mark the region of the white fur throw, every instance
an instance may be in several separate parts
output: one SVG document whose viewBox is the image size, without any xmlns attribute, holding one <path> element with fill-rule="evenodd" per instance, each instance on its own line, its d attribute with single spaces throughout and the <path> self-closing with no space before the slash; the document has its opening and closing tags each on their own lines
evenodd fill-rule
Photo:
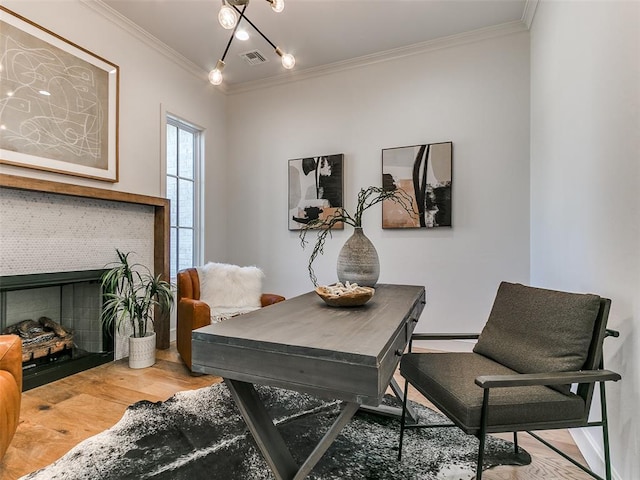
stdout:
<svg viewBox="0 0 640 480">
<path fill-rule="evenodd" d="M 218 321 L 262 307 L 261 306 L 262 280 L 265 274 L 256 266 L 243 267 L 227 264 L 210 262 L 205 265 L 197 268 L 200 284 L 200 300 L 204 301 L 211 307 L 212 321 Z"/>
</svg>

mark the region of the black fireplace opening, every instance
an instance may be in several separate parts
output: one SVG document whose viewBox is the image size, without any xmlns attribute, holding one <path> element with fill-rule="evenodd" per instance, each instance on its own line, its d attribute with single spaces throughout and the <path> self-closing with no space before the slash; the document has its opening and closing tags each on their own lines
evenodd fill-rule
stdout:
<svg viewBox="0 0 640 480">
<path fill-rule="evenodd" d="M 100 280 L 105 270 L 85 270 L 79 271 L 7 276 L 0 276 L 0 333 L 12 333 L 20 336 L 23 348 L 23 392 L 31 389 L 114 360 L 114 333 L 100 319 L 103 303 L 103 298 Z"/>
</svg>

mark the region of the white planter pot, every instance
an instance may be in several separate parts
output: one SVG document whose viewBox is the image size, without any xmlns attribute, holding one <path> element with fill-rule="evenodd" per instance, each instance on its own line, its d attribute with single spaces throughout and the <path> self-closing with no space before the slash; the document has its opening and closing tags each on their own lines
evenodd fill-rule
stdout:
<svg viewBox="0 0 640 480">
<path fill-rule="evenodd" d="M 149 367 L 155 364 L 156 344 L 156 332 L 148 332 L 146 336 L 137 338 L 133 336 L 129 337 L 129 367 L 136 369 Z"/>
</svg>

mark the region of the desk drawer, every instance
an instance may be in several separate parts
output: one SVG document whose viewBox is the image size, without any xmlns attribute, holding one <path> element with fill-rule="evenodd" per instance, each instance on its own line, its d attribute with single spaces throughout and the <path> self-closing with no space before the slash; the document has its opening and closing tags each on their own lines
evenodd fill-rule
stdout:
<svg viewBox="0 0 640 480">
<path fill-rule="evenodd" d="M 426 295 L 424 291 L 420 298 L 416 303 L 413 308 L 407 320 L 407 333 L 409 339 L 417 324 L 424 309 L 426 302 Z"/>
<path fill-rule="evenodd" d="M 398 365 L 409 339 L 408 324 L 405 323 L 404 327 L 400 329 L 381 361 L 380 367 L 379 386 L 382 388 L 386 388 L 390 381 Z"/>
<path fill-rule="evenodd" d="M 378 381 L 379 371 L 376 367 L 375 357 L 361 364 L 338 358 L 333 359 L 316 357 L 303 354 L 285 353 L 264 348 L 256 348 L 232 346 L 221 344 L 211 344 L 197 338 L 192 340 L 193 371 L 210 374 L 247 382 L 269 385 L 354 402 L 376 405 L 379 396 Z"/>
<path fill-rule="evenodd" d="M 389 348 L 384 355 L 381 361 L 380 368 L 380 374 L 379 379 L 381 388 L 388 385 L 397 368 L 402 355 L 405 350 L 414 329 L 424 308 L 425 302 L 425 293 L 423 292 L 419 300 L 414 305 L 410 313 L 406 318 L 404 324 L 400 329 L 391 343 Z"/>
</svg>

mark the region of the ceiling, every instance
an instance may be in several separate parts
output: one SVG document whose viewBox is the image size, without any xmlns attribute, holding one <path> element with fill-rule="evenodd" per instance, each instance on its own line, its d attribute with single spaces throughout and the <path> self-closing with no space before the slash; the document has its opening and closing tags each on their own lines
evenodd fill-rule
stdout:
<svg viewBox="0 0 640 480">
<path fill-rule="evenodd" d="M 285 10 L 278 14 L 273 12 L 267 0 L 252 0 L 244 13 L 273 43 L 297 58 L 294 70 L 298 72 L 347 61 L 471 31 L 523 20 L 527 0 L 285 0 Z M 222 29 L 217 20 L 217 14 L 221 4 L 221 0 L 103 0 L 104 3 L 205 71 L 211 70 L 222 55 L 232 32 Z M 243 20 L 241 26 L 245 26 L 251 37 L 244 42 L 234 38 L 225 60 L 224 85 L 233 87 L 245 83 L 294 73 L 284 70 L 273 48 Z M 258 49 L 269 62 L 251 66 L 238 54 Z"/>
</svg>

